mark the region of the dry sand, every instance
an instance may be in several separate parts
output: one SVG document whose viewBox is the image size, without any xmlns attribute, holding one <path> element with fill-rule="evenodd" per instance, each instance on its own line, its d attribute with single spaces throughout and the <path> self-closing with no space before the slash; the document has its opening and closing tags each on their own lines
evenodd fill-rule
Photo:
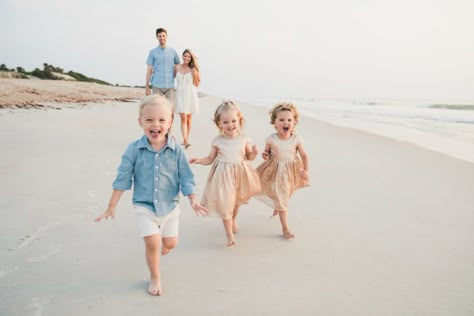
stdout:
<svg viewBox="0 0 474 316">
<path fill-rule="evenodd" d="M 92 83 L 55 80 L 23 79 L 0 78 L 0 108 L 33 108 L 54 107 L 61 108 L 67 103 L 87 103 L 109 101 L 129 102 L 135 99 L 143 97 L 145 89 L 110 86 Z"/>
<path fill-rule="evenodd" d="M 104 210 L 111 193 L 111 187 L 121 155 L 128 143 L 141 136 L 135 103 L 114 102 L 66 108 L 62 110 L 0 110 L 0 143 L 2 150 L 0 165 L 1 256 L 0 277 L 0 315 L 339 315 L 474 315 L 474 295 L 474 165 L 404 143 L 303 118 L 299 130 L 310 156 L 312 186 L 296 192 L 290 203 L 289 219 L 296 238 L 290 242 L 281 238 L 278 219 L 269 219 L 272 210 L 254 199 L 241 209 L 239 217 L 241 231 L 237 236 L 238 247 L 225 248 L 225 236 L 221 221 L 209 218 L 197 218 L 183 198 L 179 246 L 162 260 L 164 297 L 152 297 L 146 293 L 148 271 L 145 263 L 143 241 L 138 237 L 129 192 L 124 195 L 118 207 L 116 219 L 94 224 L 93 219 Z M 211 97 L 201 97 L 201 114 L 195 116 L 187 157 L 207 155 L 210 141 L 218 132 L 209 119 L 221 99 Z M 247 119 L 247 132 L 262 149 L 266 135 L 273 133 L 265 111 L 260 108 L 241 104 Z M 201 194 L 209 167 L 193 166 Z M 176 139 L 180 140 L 178 117 L 173 128 Z"/>
</svg>

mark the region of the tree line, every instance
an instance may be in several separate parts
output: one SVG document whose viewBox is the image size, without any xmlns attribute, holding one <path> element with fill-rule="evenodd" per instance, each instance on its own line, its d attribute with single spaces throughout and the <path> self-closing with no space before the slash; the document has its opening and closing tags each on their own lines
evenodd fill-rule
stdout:
<svg viewBox="0 0 474 316">
<path fill-rule="evenodd" d="M 13 72 L 18 73 L 20 78 L 28 79 L 30 75 L 41 79 L 58 80 L 65 80 L 59 76 L 55 75 L 55 73 L 64 74 L 73 77 L 75 80 L 85 82 L 94 82 L 100 84 L 107 85 L 111 85 L 110 83 L 97 79 L 88 77 L 80 73 L 72 71 L 66 72 L 61 68 L 45 63 L 43 65 L 43 69 L 36 68 L 32 71 L 28 72 L 22 67 L 18 67 L 9 69 L 5 64 L 0 64 L 0 71 Z"/>
</svg>

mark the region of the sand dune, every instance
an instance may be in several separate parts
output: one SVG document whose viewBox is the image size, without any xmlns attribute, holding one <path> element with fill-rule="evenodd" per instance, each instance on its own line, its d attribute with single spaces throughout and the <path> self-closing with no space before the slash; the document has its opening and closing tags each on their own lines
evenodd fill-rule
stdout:
<svg viewBox="0 0 474 316">
<path fill-rule="evenodd" d="M 127 102 L 144 96 L 144 89 L 112 86 L 107 86 L 93 83 L 56 80 L 22 79 L 0 78 L 0 108 L 35 108 L 52 107 L 60 108 L 67 103 L 85 103 L 111 101 L 116 101 Z"/>
</svg>

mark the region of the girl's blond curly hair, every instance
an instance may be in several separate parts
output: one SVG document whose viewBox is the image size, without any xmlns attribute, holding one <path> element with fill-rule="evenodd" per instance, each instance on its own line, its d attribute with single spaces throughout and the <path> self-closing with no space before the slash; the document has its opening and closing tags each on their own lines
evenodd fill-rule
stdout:
<svg viewBox="0 0 474 316">
<path fill-rule="evenodd" d="M 282 102 L 277 104 L 269 111 L 270 117 L 270 123 L 273 125 L 275 122 L 277 114 L 282 111 L 290 111 L 294 117 L 295 123 L 296 125 L 299 121 L 299 119 L 300 115 L 296 107 L 293 103 L 286 102 Z"/>
<path fill-rule="evenodd" d="M 234 101 L 230 100 L 225 100 L 218 106 L 214 114 L 214 118 L 213 121 L 220 131 L 220 128 L 219 123 L 221 116 L 222 113 L 228 111 L 236 111 L 236 112 L 238 116 L 240 128 L 243 128 L 244 122 L 245 124 L 245 119 L 240 109 L 236 103 Z"/>
</svg>

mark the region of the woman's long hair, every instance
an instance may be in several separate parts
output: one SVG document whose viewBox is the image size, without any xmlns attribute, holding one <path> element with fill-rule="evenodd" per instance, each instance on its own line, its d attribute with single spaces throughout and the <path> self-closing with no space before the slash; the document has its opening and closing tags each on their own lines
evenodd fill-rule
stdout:
<svg viewBox="0 0 474 316">
<path fill-rule="evenodd" d="M 191 69 L 194 68 L 199 72 L 199 66 L 197 60 L 195 59 L 195 55 L 193 53 L 190 49 L 185 49 L 182 54 L 183 57 L 185 53 L 189 53 L 191 57 L 191 61 L 189 62 L 189 66 Z"/>
</svg>

